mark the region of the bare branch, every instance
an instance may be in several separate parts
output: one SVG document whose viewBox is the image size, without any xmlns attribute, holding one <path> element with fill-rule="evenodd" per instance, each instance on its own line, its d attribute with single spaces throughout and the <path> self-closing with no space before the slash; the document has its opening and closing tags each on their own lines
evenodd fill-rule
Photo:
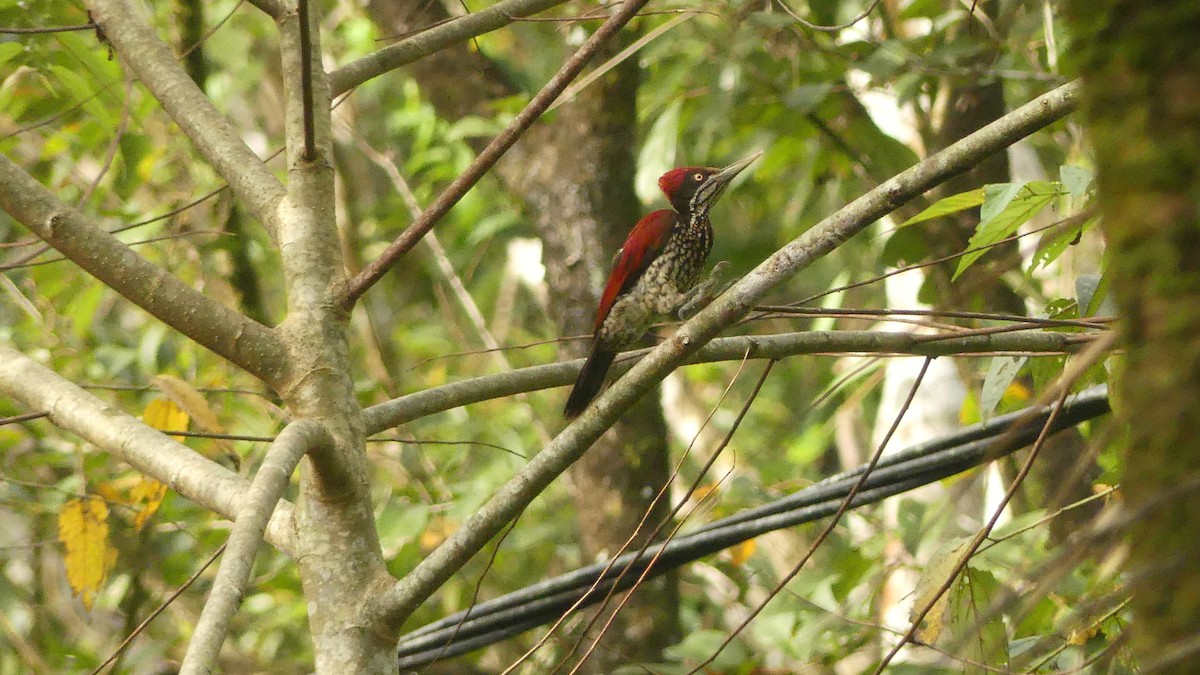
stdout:
<svg viewBox="0 0 1200 675">
<path fill-rule="evenodd" d="M 308 0 L 298 0 L 299 43 L 301 72 L 300 79 L 303 115 L 303 147 L 302 158 L 306 161 L 311 162 L 317 159 L 316 138 L 314 123 L 313 60 L 313 45 L 311 31 L 311 21 L 308 9 Z"/>
<path fill-rule="evenodd" d="M 378 258 L 369 264 L 349 282 L 345 304 L 348 308 L 390 269 L 393 264 L 416 244 L 482 177 L 492 166 L 546 110 L 560 94 L 591 60 L 602 45 L 632 19 L 649 0 L 626 0 L 622 7 L 594 32 L 505 129 L 484 148 L 468 168 L 453 181 L 417 219 L 396 238 Z"/>
<path fill-rule="evenodd" d="M 749 335 L 715 339 L 684 362 L 697 363 L 740 360 L 748 354 L 750 359 L 777 359 L 806 354 L 901 354 L 919 356 L 943 356 L 1002 353 L 1068 353 L 1080 350 L 1091 338 L 1077 334 L 1049 332 L 954 336 L 934 341 L 922 340 L 928 337 L 901 332 L 871 331 L 807 331 L 769 335 Z M 473 403 L 535 390 L 572 384 L 585 359 L 523 368 L 469 379 L 419 391 L 364 409 L 364 421 L 370 435 L 422 417 Z M 644 349 L 625 353 L 614 367 L 616 373 L 624 372 L 653 350 Z"/>
<path fill-rule="evenodd" d="M 274 19 L 278 20 L 290 12 L 295 11 L 296 7 L 294 2 L 287 0 L 249 0 L 250 3 Z"/>
<path fill-rule="evenodd" d="M 0 34 L 45 34 L 63 32 L 69 32 L 91 30 L 96 28 L 98 24 L 92 23 L 82 24 L 45 27 L 0 27 Z"/>
<path fill-rule="evenodd" d="M 285 354 L 281 344 L 269 329 L 193 289 L 168 272 L 144 259 L 91 220 L 61 202 L 43 186 L 5 156 L 0 155 L 0 207 L 86 271 L 156 317 L 197 342 L 268 383 L 276 382 L 286 369 Z"/>
<path fill-rule="evenodd" d="M 515 18 L 530 16 L 563 3 L 567 0 L 504 0 L 488 8 L 428 29 L 338 68 L 329 73 L 330 86 L 333 95 L 338 96 L 373 78 L 441 50 L 448 46 L 504 27 Z"/>
<path fill-rule="evenodd" d="M 242 140 L 229 121 L 198 88 L 177 61 L 169 47 L 161 41 L 146 22 L 131 6 L 128 0 L 87 0 L 88 8 L 113 47 L 202 154 L 274 237 L 276 224 L 276 209 L 284 195 L 283 187 L 266 165 Z"/>
<path fill-rule="evenodd" d="M 83 390 L 73 383 L 14 349 L 0 344 L 0 390 L 32 409 L 47 411 L 52 422 L 92 443 L 200 505 L 232 519 L 244 508 L 249 485 L 244 479 Z M 292 505 L 281 501 L 266 529 L 266 540 L 285 553 L 295 556 Z"/>
<path fill-rule="evenodd" d="M 404 619 L 576 460 L 630 406 L 672 370 L 710 341 L 717 333 L 747 314 L 769 291 L 880 218 L 920 194 L 996 152 L 1073 111 L 1080 87 L 1074 82 L 1050 92 L 892 178 L 836 212 L 775 253 L 679 329 L 674 337 L 656 347 L 514 476 L 458 530 L 400 580 L 374 598 L 368 611 L 396 624 Z"/>
<path fill-rule="evenodd" d="M 258 547 L 262 542 L 265 529 L 298 463 L 310 448 L 333 442 L 323 426 L 312 420 L 299 420 L 284 428 L 270 447 L 245 496 L 229 538 L 226 550 L 184 658 L 180 673 L 187 675 L 212 672 L 230 621 L 246 591 Z"/>
</svg>

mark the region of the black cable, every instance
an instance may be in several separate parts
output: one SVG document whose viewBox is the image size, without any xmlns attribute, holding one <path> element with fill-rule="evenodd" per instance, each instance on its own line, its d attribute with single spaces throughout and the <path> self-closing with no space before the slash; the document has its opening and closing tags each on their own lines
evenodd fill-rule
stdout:
<svg viewBox="0 0 1200 675">
<path fill-rule="evenodd" d="M 657 553 L 663 551 L 645 578 L 653 577 L 768 532 L 816 520 L 834 514 L 865 467 L 860 467 L 831 477 L 767 504 L 715 521 L 692 533 L 677 538 L 666 544 L 650 546 L 637 560 L 632 552 L 609 562 L 596 563 L 473 606 L 468 612 L 459 612 L 401 636 L 398 647 L 399 668 L 411 668 L 472 651 L 553 620 L 572 606 L 600 578 L 600 583 L 580 605 L 580 609 L 603 599 L 627 565 L 632 568 L 621 580 L 617 591 L 632 587 Z M 852 504 L 857 508 L 932 483 L 1011 453 L 1034 442 L 1050 413 L 1048 405 L 1001 416 L 926 443 L 920 444 L 881 459 Z M 1049 433 L 1054 433 L 1109 412 L 1106 387 L 1095 387 L 1067 399 Z"/>
</svg>

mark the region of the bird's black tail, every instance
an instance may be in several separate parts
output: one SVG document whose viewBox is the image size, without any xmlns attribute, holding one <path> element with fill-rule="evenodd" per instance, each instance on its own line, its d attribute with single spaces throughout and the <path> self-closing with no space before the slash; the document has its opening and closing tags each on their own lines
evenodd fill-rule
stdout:
<svg viewBox="0 0 1200 675">
<path fill-rule="evenodd" d="M 564 416 L 569 420 L 578 416 L 596 396 L 601 389 L 608 371 L 618 352 L 596 343 L 585 363 L 570 394 L 564 409 Z"/>
</svg>

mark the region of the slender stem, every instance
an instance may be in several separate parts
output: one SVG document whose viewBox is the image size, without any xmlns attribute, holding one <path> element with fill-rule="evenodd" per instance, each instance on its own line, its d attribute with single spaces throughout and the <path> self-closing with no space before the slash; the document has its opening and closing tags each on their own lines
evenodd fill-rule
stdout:
<svg viewBox="0 0 1200 675">
<path fill-rule="evenodd" d="M 517 18 L 532 15 L 566 2 L 566 0 L 504 0 L 482 10 L 441 24 L 418 33 L 340 67 L 329 73 L 330 86 L 333 96 L 338 96 L 373 78 L 429 55 L 456 43 L 502 28 Z"/>
<path fill-rule="evenodd" d="M 396 238 L 380 256 L 350 280 L 344 304 L 348 309 L 434 226 L 483 176 L 544 112 L 591 60 L 606 41 L 612 37 L 646 5 L 649 0 L 627 0 L 568 60 L 504 131 L 491 141 L 466 170 L 452 182 L 418 218 Z"/>
<path fill-rule="evenodd" d="M 266 527 L 289 482 L 289 477 L 308 450 L 319 444 L 328 444 L 332 441 L 324 428 L 314 420 L 298 420 L 284 428 L 270 447 L 246 494 L 230 535 L 226 550 L 185 654 L 180 671 L 181 675 L 195 675 L 212 672 L 231 620 L 247 590 L 255 557 Z"/>
<path fill-rule="evenodd" d="M 246 480 L 98 398 L 16 350 L 0 344 L 0 390 L 31 408 L 46 411 L 54 424 L 85 439 L 194 502 L 232 519 L 242 510 L 248 487 Z M 295 536 L 291 503 L 281 502 L 275 512 L 266 531 L 267 540 L 290 556 L 295 553 Z"/>
<path fill-rule="evenodd" d="M 200 152 L 274 237 L 276 209 L 284 195 L 283 186 L 265 164 L 246 144 L 226 116 L 222 114 L 197 86 L 177 60 L 171 49 L 160 39 L 128 0 L 86 0 L 87 7 L 122 60 L 137 76 Z"/>
<path fill-rule="evenodd" d="M 0 207 L 80 267 L 145 310 L 190 338 L 268 383 L 276 383 L 288 367 L 282 345 L 270 330 L 188 286 L 165 270 L 149 262 L 88 218 L 61 202 L 48 190 L 5 156 L 0 155 Z"/>
<path fill-rule="evenodd" d="M 300 37 L 301 83 L 303 116 L 304 138 L 302 157 L 305 161 L 314 161 L 317 157 L 314 120 L 314 108 L 312 77 L 312 52 L 311 31 L 308 0 L 298 0 L 298 13 Z"/>
<path fill-rule="evenodd" d="M 985 335 L 965 334 L 934 342 L 922 342 L 912 333 L 879 331 L 809 331 L 771 335 L 754 335 L 715 339 L 685 362 L 692 363 L 739 360 L 748 353 L 750 359 L 777 359 L 806 354 L 872 354 L 928 356 L 944 356 L 1003 353 L 1058 354 L 1078 351 L 1091 340 L 1092 336 L 1055 332 Z M 465 405 L 510 395 L 571 384 L 585 360 L 577 359 L 571 361 L 516 369 L 508 372 L 477 377 L 416 392 L 366 408 L 363 417 L 369 433 L 374 434 L 419 418 Z M 651 348 L 625 353 L 613 369 L 619 374 L 650 353 Z"/>
</svg>

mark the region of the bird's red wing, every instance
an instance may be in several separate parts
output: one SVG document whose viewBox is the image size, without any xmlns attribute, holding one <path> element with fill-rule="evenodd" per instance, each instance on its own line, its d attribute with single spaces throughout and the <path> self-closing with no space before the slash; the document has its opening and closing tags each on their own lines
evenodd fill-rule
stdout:
<svg viewBox="0 0 1200 675">
<path fill-rule="evenodd" d="M 613 268 L 600 300 L 595 327 L 597 331 L 620 295 L 633 287 L 656 255 L 665 245 L 678 217 L 675 211 L 664 209 L 650 212 L 636 224 L 624 243 L 619 258 Z"/>
</svg>

